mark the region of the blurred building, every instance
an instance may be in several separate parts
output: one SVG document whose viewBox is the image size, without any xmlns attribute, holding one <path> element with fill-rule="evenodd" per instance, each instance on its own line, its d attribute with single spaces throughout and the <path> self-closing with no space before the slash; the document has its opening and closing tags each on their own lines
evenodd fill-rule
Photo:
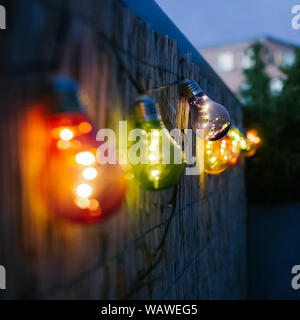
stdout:
<svg viewBox="0 0 300 320">
<path fill-rule="evenodd" d="M 250 57 L 251 52 L 249 48 L 254 42 L 258 41 L 262 43 L 267 49 L 264 57 L 266 65 L 266 72 L 271 76 L 270 89 L 274 95 L 282 90 L 284 75 L 279 67 L 292 65 L 295 61 L 294 46 L 289 43 L 269 37 L 263 37 L 265 38 L 255 39 L 234 43 L 221 45 L 217 45 L 213 47 L 200 49 L 200 52 L 210 65 L 214 68 L 223 80 L 234 93 L 238 94 L 240 88 L 247 85 L 243 71 L 252 66 L 252 61 Z"/>
</svg>

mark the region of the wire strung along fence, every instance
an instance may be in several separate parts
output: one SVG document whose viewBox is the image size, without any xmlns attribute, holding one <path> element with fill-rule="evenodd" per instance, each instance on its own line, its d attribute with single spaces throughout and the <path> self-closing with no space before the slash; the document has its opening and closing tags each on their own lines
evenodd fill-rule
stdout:
<svg viewBox="0 0 300 320">
<path fill-rule="evenodd" d="M 120 0 L 83 1 L 27 0 L 25 6 L 24 1 L 13 0 L 6 4 L 9 25 L 1 41 L 1 62 L 0 175 L 0 262 L 7 270 L 6 290 L 0 292 L 2 298 L 83 298 L 87 299 L 124 298 L 240 298 L 245 294 L 245 202 L 243 166 L 236 167 L 218 176 L 183 176 L 179 184 L 168 190 L 157 192 L 142 191 L 134 184 L 129 184 L 126 201 L 120 211 L 105 223 L 83 226 L 58 219 L 50 210 L 43 188 L 44 178 L 42 169 L 45 158 L 44 146 L 48 134 L 45 128 L 45 112 L 39 102 L 39 90 L 41 81 L 54 74 L 65 74 L 80 84 L 89 115 L 98 128 L 118 129 L 118 121 L 127 119 L 139 87 L 146 90 L 163 87 L 159 90 L 152 90 L 151 95 L 157 102 L 167 129 L 189 127 L 188 103 L 181 96 L 177 80 L 183 77 L 197 80 L 209 96 L 227 107 L 234 124 L 241 125 L 241 109 L 231 93 L 210 82 L 197 64 L 192 62 L 190 55 L 179 51 L 176 40 L 155 32 L 150 25 L 137 18 Z"/>
</svg>

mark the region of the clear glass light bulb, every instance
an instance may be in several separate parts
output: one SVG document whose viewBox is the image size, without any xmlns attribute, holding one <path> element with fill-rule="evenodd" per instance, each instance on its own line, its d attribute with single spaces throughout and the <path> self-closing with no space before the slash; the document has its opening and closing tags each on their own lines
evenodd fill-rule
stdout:
<svg viewBox="0 0 300 320">
<path fill-rule="evenodd" d="M 146 133 L 141 141 L 145 146 L 144 150 L 148 150 L 146 156 L 147 164 L 142 163 L 132 164 L 132 172 L 139 184 L 143 189 L 154 190 L 159 190 L 171 187 L 178 182 L 184 172 L 185 166 L 185 158 L 181 146 L 174 140 L 165 127 L 157 111 L 154 101 L 147 96 L 142 96 L 137 99 L 135 106 L 136 110 L 136 127 L 143 130 Z M 169 144 L 168 148 L 163 148 L 164 143 L 162 143 L 168 139 Z"/>
<path fill-rule="evenodd" d="M 231 124 L 230 116 L 227 110 L 221 105 L 217 103 L 212 100 L 203 92 L 198 83 L 192 80 L 184 80 L 183 88 L 183 92 L 187 99 L 190 107 L 191 115 L 191 124 L 194 131 L 199 137 L 209 141 L 213 141 L 218 140 L 225 136 L 230 128 Z"/>
</svg>

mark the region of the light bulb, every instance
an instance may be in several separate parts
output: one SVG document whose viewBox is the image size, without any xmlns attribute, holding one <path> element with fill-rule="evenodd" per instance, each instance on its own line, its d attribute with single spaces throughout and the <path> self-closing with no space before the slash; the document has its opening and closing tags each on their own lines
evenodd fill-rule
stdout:
<svg viewBox="0 0 300 320">
<path fill-rule="evenodd" d="M 73 130 L 71 130 L 68 128 L 63 128 L 59 133 L 61 140 L 68 141 L 72 139 L 74 135 L 72 131 Z"/>
<path fill-rule="evenodd" d="M 262 142 L 262 141 L 258 134 L 257 130 L 253 129 L 249 130 L 247 130 L 246 133 L 247 140 L 249 147 L 245 155 L 246 157 L 250 157 L 254 155 L 256 153 L 257 149 L 258 148 L 259 148 Z"/>
<path fill-rule="evenodd" d="M 228 142 L 229 139 L 225 138 L 223 138 L 217 141 L 205 141 L 204 146 L 205 150 L 204 151 L 204 171 L 209 174 L 219 174 L 227 169 L 231 154 L 230 153 L 230 146 Z"/>
<path fill-rule="evenodd" d="M 78 187 L 77 185 L 76 192 L 79 198 L 88 198 L 92 193 L 92 189 L 90 185 L 86 184 L 80 184 Z"/>
<path fill-rule="evenodd" d="M 82 174 L 84 178 L 88 180 L 92 180 L 96 178 L 97 174 L 97 170 L 95 168 L 91 167 L 92 168 L 88 168 L 84 169 Z"/>
<path fill-rule="evenodd" d="M 82 165 L 86 165 L 87 166 L 95 163 L 96 162 L 96 158 L 93 153 L 89 151 L 84 151 L 86 152 L 81 152 L 77 153 L 75 158 L 77 163 Z"/>
<path fill-rule="evenodd" d="M 90 223 L 102 221 L 118 210 L 124 200 L 126 189 L 125 174 L 119 164 L 108 164 L 100 165 L 96 159 L 96 152 L 102 142 L 96 142 L 96 133 L 91 123 L 85 113 L 78 111 L 70 112 L 70 105 L 76 103 L 77 90 L 74 89 L 74 83 L 68 79 L 63 80 L 59 78 L 59 84 L 55 83 L 59 90 L 53 90 L 56 96 L 56 104 L 55 113 L 48 117 L 49 135 L 49 147 L 46 159 L 45 167 L 43 171 L 46 176 L 46 186 L 48 203 L 52 212 L 58 216 L 71 221 L 83 223 Z M 70 103 L 68 108 L 63 104 Z M 58 113 L 56 112 L 60 110 L 67 111 Z M 63 86 L 60 86 L 61 82 L 63 82 Z M 55 99 L 52 99 L 52 104 Z"/>
<path fill-rule="evenodd" d="M 171 187 L 178 182 L 184 172 L 185 166 L 185 161 L 184 154 L 180 145 L 174 140 L 165 127 L 161 120 L 154 101 L 147 96 L 140 96 L 135 103 L 135 121 L 137 128 L 142 129 L 144 133 L 143 139 L 141 141 L 145 147 L 144 150 L 147 150 L 147 154 L 143 155 L 146 157 L 147 163 L 142 163 L 132 164 L 132 173 L 142 188 L 150 190 L 159 190 Z M 168 141 L 168 148 L 163 150 L 164 141 Z"/>
<path fill-rule="evenodd" d="M 227 164 L 228 168 L 232 168 L 236 166 L 240 163 L 240 149 L 238 145 L 237 144 L 233 144 L 231 140 L 227 137 L 225 137 L 220 140 L 225 141 L 226 141 L 226 147 L 228 155 L 228 162 Z"/>
<path fill-rule="evenodd" d="M 191 115 L 191 125 L 193 130 L 199 137 L 209 141 L 213 141 L 218 140 L 226 135 L 231 125 L 230 117 L 228 111 L 221 105 L 217 103 L 212 100 L 203 92 L 198 83 L 192 80 L 184 80 L 183 88 L 183 92 L 188 101 L 190 107 Z"/>
<path fill-rule="evenodd" d="M 231 128 L 228 132 L 228 136 L 234 146 L 238 146 L 242 154 L 245 154 L 249 148 L 249 144 L 247 140 L 241 131 L 237 128 Z"/>
<path fill-rule="evenodd" d="M 233 166 L 232 164 L 237 162 L 239 157 L 239 150 L 237 155 L 236 150 L 233 146 L 231 142 L 226 136 L 221 139 L 216 141 L 205 141 L 204 146 L 204 171 L 209 174 L 218 174 L 224 171 L 229 167 Z"/>
<path fill-rule="evenodd" d="M 257 146 L 260 146 L 262 142 L 261 138 L 260 138 L 256 129 L 246 130 L 246 134 L 248 141 L 249 141 Z"/>
</svg>

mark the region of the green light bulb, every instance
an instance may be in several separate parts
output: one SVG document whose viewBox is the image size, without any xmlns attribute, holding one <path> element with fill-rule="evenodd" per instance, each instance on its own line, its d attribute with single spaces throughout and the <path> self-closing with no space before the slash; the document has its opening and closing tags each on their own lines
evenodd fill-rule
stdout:
<svg viewBox="0 0 300 320">
<path fill-rule="evenodd" d="M 171 136 L 161 120 L 154 101 L 147 96 L 140 96 L 135 103 L 135 118 L 136 128 L 140 129 L 143 134 L 140 140 L 139 156 L 143 159 L 140 163 L 132 164 L 132 171 L 139 184 L 143 189 L 152 190 L 159 190 L 171 187 L 178 182 L 184 172 L 185 166 L 185 158 L 181 147 Z"/>
</svg>

